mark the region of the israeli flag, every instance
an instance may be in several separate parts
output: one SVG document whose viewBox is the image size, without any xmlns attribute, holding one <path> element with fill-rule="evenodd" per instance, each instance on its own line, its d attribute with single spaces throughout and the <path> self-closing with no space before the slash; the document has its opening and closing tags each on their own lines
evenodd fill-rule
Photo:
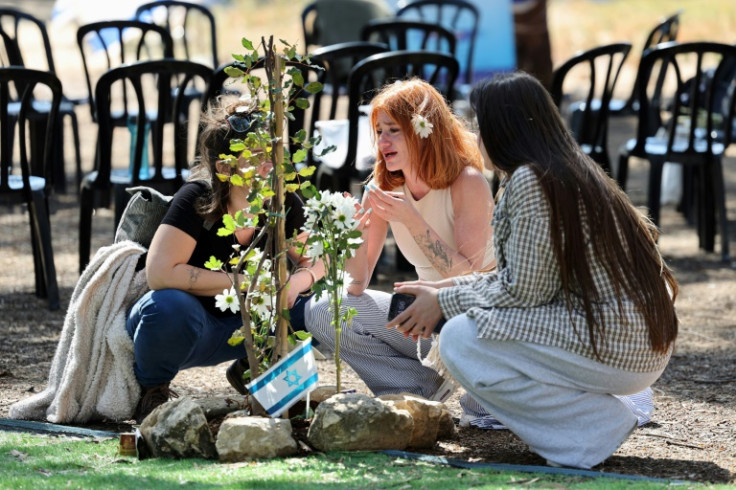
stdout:
<svg viewBox="0 0 736 490">
<path fill-rule="evenodd" d="M 250 392 L 272 417 L 278 417 L 302 398 L 317 387 L 318 375 L 310 337 L 302 342 L 286 356 L 246 386 Z"/>
</svg>

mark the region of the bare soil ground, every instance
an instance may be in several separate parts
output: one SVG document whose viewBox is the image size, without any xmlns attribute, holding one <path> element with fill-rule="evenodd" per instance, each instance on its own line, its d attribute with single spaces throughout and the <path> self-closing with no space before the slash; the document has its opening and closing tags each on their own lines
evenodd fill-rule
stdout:
<svg viewBox="0 0 736 490">
<path fill-rule="evenodd" d="M 733 264 L 723 264 L 717 255 L 699 251 L 695 232 L 671 205 L 663 210 L 661 248 L 682 285 L 678 304 L 681 326 L 676 352 L 663 376 L 654 386 L 656 405 L 652 423 L 636 430 L 614 455 L 596 469 L 601 471 L 703 482 L 736 482 L 736 356 L 736 320 L 733 312 L 736 300 L 736 270 Z M 35 297 L 27 216 L 23 208 L 4 208 L 0 214 L 0 267 L 2 278 L 0 285 L 0 417 L 7 417 L 10 404 L 43 389 L 62 326 L 66 308 L 77 278 L 78 202 L 75 193 L 70 193 L 52 198 L 52 222 L 56 264 L 62 295 L 62 310 L 49 312 L 45 301 Z M 494 431 L 466 428 L 460 430 L 457 439 L 439 442 L 429 453 L 471 461 L 517 464 L 544 464 L 541 458 L 529 451 L 525 444 L 508 431 Z M 198 398 L 234 394 L 224 376 L 226 364 L 214 367 L 193 369 L 180 373 L 172 387 L 181 394 Z M 99 209 L 94 219 L 93 250 L 111 242 L 113 237 L 112 210 Z M 628 189 L 635 203 L 643 203 L 646 186 L 646 164 L 635 161 Z M 732 155 L 726 161 L 727 183 L 730 193 L 729 209 L 732 218 L 736 210 L 736 161 Z M 618 142 L 632 133 L 631 119 L 613 122 L 611 149 L 615 152 Z M 388 288 L 400 277 L 390 263 L 381 264 L 378 288 Z M 319 362 L 320 384 L 334 384 L 334 365 L 330 360 Z M 367 393 L 365 386 L 347 366 L 344 387 Z M 95 428 L 123 431 L 131 429 L 128 423 L 95 424 Z M 460 417 L 457 393 L 449 402 L 449 408 Z"/>
<path fill-rule="evenodd" d="M 653 422 L 636 430 L 612 457 L 595 469 L 600 471 L 702 482 L 736 483 L 736 316 L 734 310 L 736 299 L 736 265 L 720 263 L 719 256 L 699 251 L 696 233 L 671 204 L 662 210 L 660 247 L 682 285 L 677 305 L 682 324 L 676 352 L 661 379 L 654 385 L 655 407 Z M 0 417 L 6 417 L 11 404 L 45 388 L 51 362 L 63 323 L 66 308 L 78 277 L 77 248 L 78 226 L 78 201 L 69 179 L 69 193 L 54 196 L 51 204 L 56 267 L 62 295 L 62 310 L 49 312 L 45 301 L 34 296 L 33 268 L 27 215 L 22 207 L 0 209 L 0 411 Z M 457 439 L 439 442 L 429 453 L 471 461 L 539 465 L 545 462 L 508 431 L 488 431 L 468 427 L 460 430 Z M 219 395 L 234 395 L 225 378 L 225 364 L 216 367 L 191 369 L 181 373 L 173 382 L 173 388 L 181 394 L 197 398 Z M 93 250 L 111 242 L 113 237 L 112 210 L 99 209 L 93 220 Z M 731 222 L 731 243 L 736 242 L 736 152 L 733 148 L 725 164 Z M 639 205 L 645 202 L 647 164 L 633 161 L 628 189 L 633 201 Z M 85 169 L 91 166 L 95 137 L 86 107 L 77 112 L 80 121 Z M 612 122 L 610 151 L 614 158 L 620 142 L 633 135 L 633 120 L 619 119 Z M 401 278 L 389 262 L 381 266 L 378 288 L 390 288 L 393 281 Z M 334 367 L 331 361 L 320 361 L 320 384 L 334 384 Z M 345 387 L 367 392 L 366 387 L 346 365 L 343 378 Z M 128 431 L 130 424 L 109 422 L 94 427 L 114 431 Z M 460 416 L 459 393 L 447 403 L 455 416 Z M 70 146 L 66 143 L 67 176 L 74 174 Z M 49 10 L 51 1 L 41 0 L 33 3 Z M 81 84 L 70 84 L 72 95 L 78 95 Z M 67 32 L 67 50 L 77 56 Z M 556 24 L 562 22 L 558 15 L 552 19 Z M 565 19 L 571 11 L 564 9 Z"/>
</svg>

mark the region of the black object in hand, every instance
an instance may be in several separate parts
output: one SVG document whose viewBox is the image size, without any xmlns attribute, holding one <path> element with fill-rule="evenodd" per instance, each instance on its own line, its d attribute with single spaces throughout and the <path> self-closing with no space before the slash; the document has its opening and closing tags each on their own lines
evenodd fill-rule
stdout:
<svg viewBox="0 0 736 490">
<path fill-rule="evenodd" d="M 405 310 L 412 304 L 416 297 L 413 295 L 402 293 L 393 293 L 391 300 L 388 315 L 388 320 L 389 322 Z M 433 333 L 439 333 L 441 330 L 446 320 L 442 318 L 435 327 Z"/>
<path fill-rule="evenodd" d="M 415 300 L 415 296 L 407 294 L 399 293 L 393 293 L 391 300 L 388 315 L 388 321 L 390 321 L 404 311 Z"/>
</svg>

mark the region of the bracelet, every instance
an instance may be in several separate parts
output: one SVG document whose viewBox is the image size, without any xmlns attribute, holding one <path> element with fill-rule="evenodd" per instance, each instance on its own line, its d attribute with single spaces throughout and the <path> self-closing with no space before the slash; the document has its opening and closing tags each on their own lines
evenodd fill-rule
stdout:
<svg viewBox="0 0 736 490">
<path fill-rule="evenodd" d="M 299 268 L 294 271 L 294 274 L 299 273 L 297 272 L 305 271 L 309 273 L 311 275 L 312 281 L 308 289 L 304 291 L 310 291 L 306 293 L 302 292 L 299 294 L 302 296 L 307 296 L 311 294 L 311 287 L 317 282 L 317 278 L 315 273 L 309 268 Z"/>
</svg>

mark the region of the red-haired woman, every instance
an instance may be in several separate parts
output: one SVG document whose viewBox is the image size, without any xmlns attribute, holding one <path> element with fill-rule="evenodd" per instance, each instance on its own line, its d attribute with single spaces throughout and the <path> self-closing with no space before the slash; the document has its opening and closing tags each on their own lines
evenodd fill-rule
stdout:
<svg viewBox="0 0 736 490">
<path fill-rule="evenodd" d="M 440 400 L 447 391 L 440 389 L 444 380 L 432 369 L 422 365 L 417 356 L 417 345 L 414 340 L 386 327 L 391 294 L 366 289 L 386 240 L 390 228 L 399 250 L 414 267 L 419 280 L 432 281 L 490 268 L 495 264 L 492 246 L 492 227 L 493 201 L 489 183 L 482 173 L 483 161 L 474 136 L 451 111 L 440 93 L 425 81 L 414 79 L 387 85 L 372 101 L 371 123 L 377 145 L 376 162 L 373 175 L 362 198 L 361 221 L 364 243 L 346 266 L 351 279 L 343 304 L 358 309 L 350 328 L 341 330 L 341 358 L 353 368 L 375 395 L 409 392 Z M 319 342 L 334 350 L 334 334 L 327 299 L 323 298 L 308 305 L 305 314 L 307 328 Z M 426 339 L 419 341 L 423 356 L 427 355 L 431 342 Z"/>
</svg>

